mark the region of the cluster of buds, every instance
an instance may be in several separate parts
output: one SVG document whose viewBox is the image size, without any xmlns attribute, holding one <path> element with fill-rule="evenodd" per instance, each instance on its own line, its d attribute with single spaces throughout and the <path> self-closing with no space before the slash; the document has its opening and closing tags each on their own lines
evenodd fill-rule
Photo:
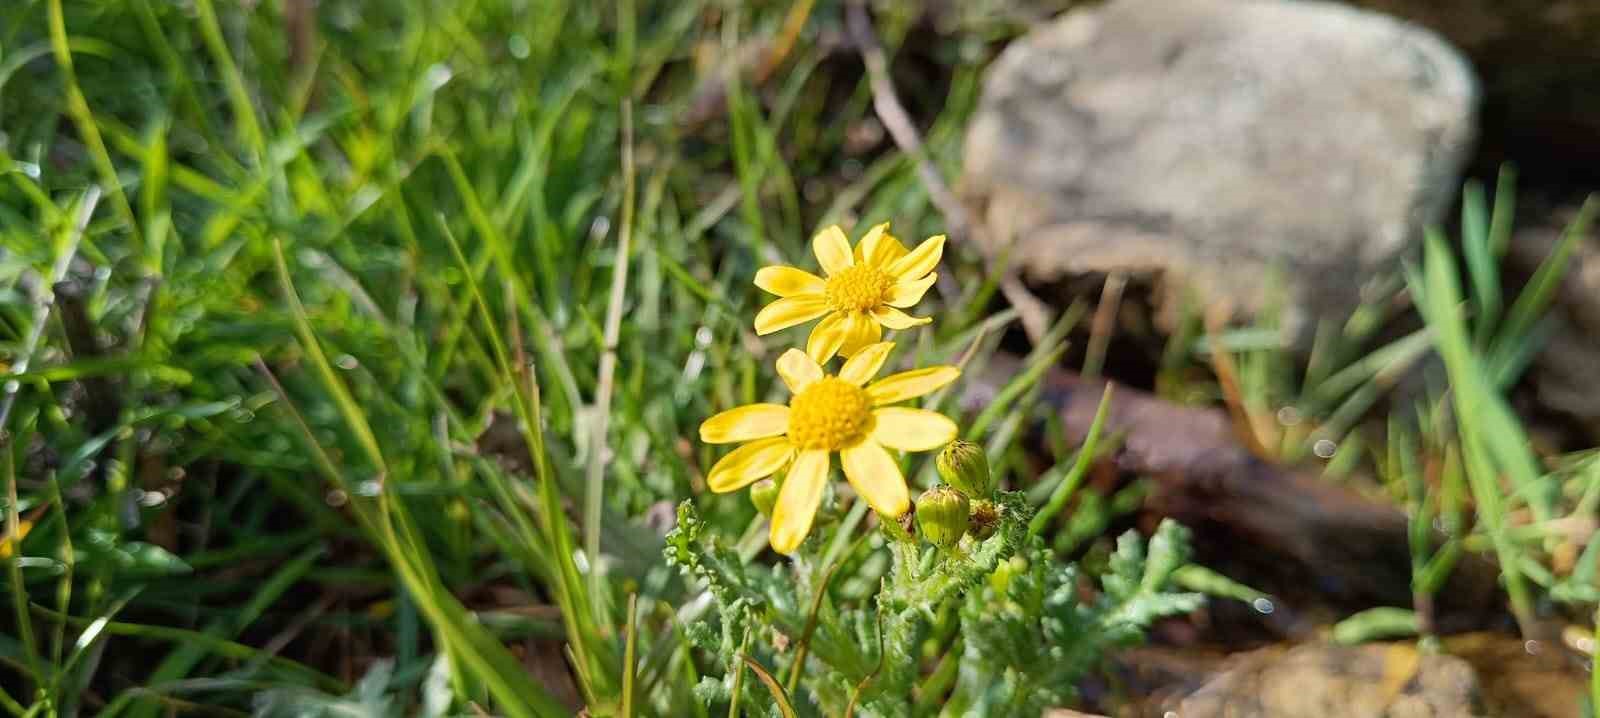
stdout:
<svg viewBox="0 0 1600 718">
<path fill-rule="evenodd" d="M 996 487 L 984 450 L 975 443 L 958 440 L 946 446 L 936 459 L 936 466 L 945 484 L 927 490 L 916 499 L 915 514 L 920 536 L 942 550 L 954 549 L 964 535 L 970 534 L 980 540 L 992 536 L 999 521 L 999 512 L 992 499 Z"/>
</svg>

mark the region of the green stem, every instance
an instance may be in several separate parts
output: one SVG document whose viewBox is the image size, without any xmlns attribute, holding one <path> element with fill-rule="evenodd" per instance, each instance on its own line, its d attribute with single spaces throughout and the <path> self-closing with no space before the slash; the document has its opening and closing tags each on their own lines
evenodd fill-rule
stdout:
<svg viewBox="0 0 1600 718">
<path fill-rule="evenodd" d="M 735 672 L 731 689 L 731 697 L 728 718 L 738 718 L 740 711 L 740 697 L 745 666 L 742 660 L 735 657 L 732 662 L 732 667 Z M 741 641 L 739 655 L 744 655 L 748 649 L 750 634 L 747 629 Z"/>
<path fill-rule="evenodd" d="M 919 710 L 932 710 L 943 705 L 945 699 L 959 672 L 960 659 L 964 649 L 964 641 L 958 635 L 932 672 L 918 685 L 916 701 Z"/>
<path fill-rule="evenodd" d="M 1015 679 L 1011 696 L 1005 715 L 1014 715 L 1022 713 L 1021 709 L 1026 701 L 1026 684 L 1024 676 L 1020 671 L 1011 671 Z"/>
</svg>

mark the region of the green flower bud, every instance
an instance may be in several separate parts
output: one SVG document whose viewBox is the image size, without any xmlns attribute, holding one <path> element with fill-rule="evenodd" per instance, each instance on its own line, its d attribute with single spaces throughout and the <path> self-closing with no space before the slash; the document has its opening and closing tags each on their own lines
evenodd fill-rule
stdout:
<svg viewBox="0 0 1600 718">
<path fill-rule="evenodd" d="M 973 499 L 987 499 L 991 497 L 995 488 L 985 452 L 978 444 L 962 440 L 957 440 L 947 445 L 937 457 L 936 463 L 939 473 L 947 484 Z"/>
<path fill-rule="evenodd" d="M 763 479 L 752 485 L 749 494 L 751 501 L 762 516 L 770 518 L 779 495 L 779 485 L 771 479 Z"/>
<path fill-rule="evenodd" d="M 1000 517 L 998 507 L 992 500 L 977 500 L 972 503 L 970 515 L 971 521 L 971 532 L 976 539 L 982 540 L 989 538 L 994 534 L 1000 522 Z"/>
<path fill-rule="evenodd" d="M 947 487 L 941 486 L 927 491 L 917 498 L 915 515 L 922 537 L 940 549 L 948 549 L 954 547 L 966 532 L 969 525 L 969 501 L 962 493 Z"/>
</svg>

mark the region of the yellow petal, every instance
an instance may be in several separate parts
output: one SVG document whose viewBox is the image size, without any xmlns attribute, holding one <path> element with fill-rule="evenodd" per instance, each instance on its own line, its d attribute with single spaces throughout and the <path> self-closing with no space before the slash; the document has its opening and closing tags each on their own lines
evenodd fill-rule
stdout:
<svg viewBox="0 0 1600 718">
<path fill-rule="evenodd" d="M 833 225 L 819 232 L 813 239 L 813 250 L 824 272 L 830 276 L 853 265 L 853 255 L 847 238 L 839 226 Z"/>
<path fill-rule="evenodd" d="M 942 255 L 942 250 L 946 236 L 939 235 L 927 239 L 906 255 L 892 263 L 886 271 L 897 280 L 905 280 L 919 278 L 933 270 L 937 265 Z"/>
<path fill-rule="evenodd" d="M 823 371 L 816 361 L 800 350 L 791 348 L 778 358 L 776 368 L 778 373 L 792 393 L 797 394 L 814 381 L 823 377 Z"/>
<path fill-rule="evenodd" d="M 845 323 L 842 330 L 843 334 L 843 341 L 838 350 L 838 354 L 847 358 L 852 356 L 866 346 L 879 341 L 882 336 L 882 328 L 870 315 L 862 312 L 853 312 L 846 315 Z"/>
<path fill-rule="evenodd" d="M 845 336 L 844 331 L 847 325 L 845 314 L 836 312 L 827 316 L 814 327 L 807 341 L 806 353 L 817 363 L 824 364 L 837 354 L 844 341 Z"/>
<path fill-rule="evenodd" d="M 876 405 L 885 405 L 922 396 L 938 389 L 954 381 L 960 374 L 959 370 L 951 366 L 934 366 L 895 374 L 877 381 L 866 387 L 866 392 Z"/>
<path fill-rule="evenodd" d="M 799 453 L 792 463 L 782 484 L 778 500 L 774 507 L 769 538 L 773 549 L 783 554 L 790 554 L 800 546 L 809 531 L 826 485 L 829 468 L 829 453 L 822 450 L 811 450 Z"/>
<path fill-rule="evenodd" d="M 872 317 L 881 325 L 890 329 L 901 330 L 931 323 L 932 319 L 928 317 L 914 317 L 889 306 L 878 306 L 871 310 Z"/>
<path fill-rule="evenodd" d="M 717 444 L 738 442 L 777 436 L 787 432 L 789 408 L 785 405 L 765 403 L 747 405 L 724 411 L 705 420 L 700 427 L 700 437 L 703 442 Z"/>
<path fill-rule="evenodd" d="M 909 495 L 905 481 L 895 461 L 883 447 L 871 440 L 866 440 L 841 452 L 842 465 L 847 479 L 857 492 L 876 512 L 892 517 L 897 517 L 905 513 L 909 506 Z"/>
<path fill-rule="evenodd" d="M 897 283 L 892 286 L 885 300 L 885 304 L 893 307 L 908 308 L 918 303 L 937 279 L 937 273 L 930 273 L 920 279 L 908 280 Z"/>
<path fill-rule="evenodd" d="M 775 437 L 749 443 L 736 449 L 725 456 L 715 464 L 707 476 L 707 485 L 713 492 L 724 493 L 740 489 L 781 469 L 792 457 L 794 449 L 786 437 Z"/>
<path fill-rule="evenodd" d="M 841 379 L 857 386 L 862 386 L 879 372 L 894 347 L 894 342 L 879 342 L 864 347 L 845 362 L 838 375 Z"/>
<path fill-rule="evenodd" d="M 856 246 L 855 254 L 857 261 L 883 268 L 907 253 L 906 248 L 888 232 L 889 224 L 885 223 L 872 227 Z"/>
<path fill-rule="evenodd" d="M 885 222 L 871 227 L 868 231 L 855 245 L 853 251 L 853 257 L 855 262 L 859 264 L 863 262 L 865 258 L 865 251 L 870 243 L 875 244 L 882 236 L 886 232 L 889 223 Z"/>
<path fill-rule="evenodd" d="M 781 297 L 788 297 L 809 294 L 822 294 L 825 288 L 824 280 L 808 272 L 790 266 L 771 266 L 760 269 L 756 274 L 754 283 L 763 290 Z"/>
<path fill-rule="evenodd" d="M 822 295 L 802 295 L 791 297 L 781 298 L 769 304 L 760 311 L 756 317 L 754 325 L 757 335 L 766 335 L 820 317 L 828 312 L 828 306 Z"/>
<path fill-rule="evenodd" d="M 871 439 L 887 447 L 903 451 L 926 451 L 938 448 L 954 440 L 959 432 L 956 423 L 942 414 L 928 410 L 904 407 L 885 407 L 874 410 L 874 427 L 871 434 Z"/>
</svg>

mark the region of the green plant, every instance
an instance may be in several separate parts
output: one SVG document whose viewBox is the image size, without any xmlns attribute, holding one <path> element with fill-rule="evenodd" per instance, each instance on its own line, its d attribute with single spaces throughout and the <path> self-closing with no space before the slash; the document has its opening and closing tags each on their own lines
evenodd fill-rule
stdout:
<svg viewBox="0 0 1600 718">
<path fill-rule="evenodd" d="M 1461 252 L 1470 291 L 1463 291 L 1457 262 L 1440 231 L 1429 230 L 1420 267 L 1406 267 L 1407 285 L 1445 370 L 1445 382 L 1417 404 L 1413 416 L 1398 412 L 1389 419 L 1386 445 L 1377 463 L 1380 475 L 1407 504 L 1413 569 L 1413 609 L 1378 608 L 1346 619 L 1335 631 L 1353 641 L 1380 635 L 1433 635 L 1434 601 L 1465 551 L 1489 549 L 1497 561 L 1516 616 L 1525 634 L 1532 631 L 1541 597 L 1582 606 L 1593 603 L 1596 552 L 1584 549 L 1570 566 L 1559 569 L 1553 560 L 1556 550 L 1573 539 L 1559 531 L 1563 519 L 1594 515 L 1593 474 L 1584 456 L 1569 457 L 1549 471 L 1535 457 L 1520 419 L 1511 411 L 1506 395 L 1541 344 L 1539 319 L 1552 300 L 1575 242 L 1585 235 L 1597 203 L 1592 197 L 1565 231 L 1559 243 L 1506 310 L 1501 297 L 1500 263 L 1509 242 L 1514 204 L 1512 171 L 1502 170 L 1491 211 L 1480 185 L 1469 183 L 1463 197 Z"/>
<path fill-rule="evenodd" d="M 1131 532 L 1120 540 L 1098 601 L 1083 603 L 1078 570 L 1055 559 L 1042 539 L 1028 534 L 1029 508 L 1021 492 L 1000 492 L 999 528 L 985 540 L 968 534 L 959 552 L 945 552 L 916 539 L 892 520 L 856 539 L 831 564 L 823 551 L 837 541 L 808 541 L 790 564 L 772 567 L 743 563 L 708 530 L 689 501 L 678 508 L 679 527 L 669 536 L 668 559 L 709 590 L 719 620 L 715 628 L 698 622 L 689 629 L 690 639 L 728 669 L 721 679 L 703 678 L 697 693 L 707 702 L 729 703 L 729 714 L 763 711 L 773 701 L 790 706 L 814 706 L 821 715 L 848 715 L 857 710 L 873 715 L 1032 715 L 1074 699 L 1076 682 L 1094 669 L 1104 651 L 1139 641 L 1153 619 L 1194 610 L 1202 601 L 1198 594 L 1173 592 L 1168 586 L 1174 572 L 1187 563 L 1187 534 L 1173 522 L 1163 523 L 1148 545 Z M 770 695 L 742 682 L 745 658 L 753 669 L 788 678 L 786 682 L 766 681 Z"/>
<path fill-rule="evenodd" d="M 1552 255 L 1544 262 L 1501 321 L 1495 258 L 1502 254 L 1511 228 L 1510 175 L 1503 172 L 1494 215 L 1485 216 L 1481 191 L 1469 186 L 1464 206 L 1462 245 L 1474 291 L 1470 306 L 1463 301 L 1455 262 L 1439 232 L 1428 233 L 1422 267 L 1407 270 L 1408 286 L 1444 363 L 1449 382 L 1450 416 L 1456 430 L 1462 470 L 1476 508 L 1477 526 L 1486 534 L 1497 558 L 1517 617 L 1525 634 L 1530 632 L 1535 609 L 1528 580 L 1549 587 L 1548 572 L 1537 568 L 1539 547 L 1515 537 L 1511 520 L 1513 513 L 1526 509 L 1536 527 L 1548 525 L 1558 510 L 1559 483 L 1546 480 L 1530 448 L 1526 432 L 1503 396 L 1531 355 L 1536 320 L 1547 307 L 1564 272 L 1571 247 L 1586 231 L 1597 200 L 1588 200 Z M 1462 312 L 1471 306 L 1471 320 Z"/>
</svg>

